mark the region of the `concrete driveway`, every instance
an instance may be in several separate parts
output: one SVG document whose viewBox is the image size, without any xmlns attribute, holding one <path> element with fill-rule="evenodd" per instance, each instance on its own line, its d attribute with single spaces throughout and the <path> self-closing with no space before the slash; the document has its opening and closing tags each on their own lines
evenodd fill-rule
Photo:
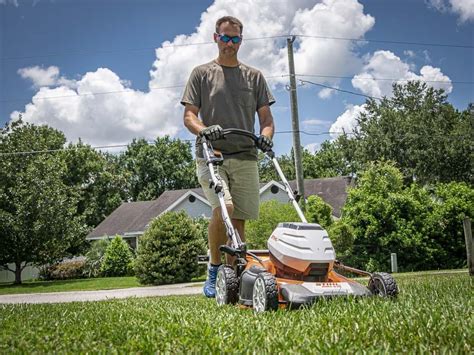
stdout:
<svg viewBox="0 0 474 355">
<path fill-rule="evenodd" d="M 74 291 L 66 292 L 44 293 L 17 294 L 7 295 L 0 295 L 0 304 L 30 304 L 53 303 L 81 302 L 107 300 L 110 299 L 120 299 L 132 297 L 151 297 L 177 295 L 185 295 L 202 294 L 202 281 L 195 283 L 186 283 L 182 284 L 166 285 L 147 287 L 140 287 L 123 289 L 88 291 Z"/>
</svg>

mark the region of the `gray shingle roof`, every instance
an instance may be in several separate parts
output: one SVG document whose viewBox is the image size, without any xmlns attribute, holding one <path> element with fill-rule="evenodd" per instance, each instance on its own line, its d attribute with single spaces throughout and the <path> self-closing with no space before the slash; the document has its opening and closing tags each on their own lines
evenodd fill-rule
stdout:
<svg viewBox="0 0 474 355">
<path fill-rule="evenodd" d="M 190 190 L 188 189 L 166 191 L 158 198 L 151 201 L 125 202 L 115 210 L 92 231 L 86 238 L 101 237 L 105 235 L 112 236 L 117 234 L 124 235 L 127 233 L 131 233 L 144 231 L 151 220 L 163 212 L 172 204 Z M 190 189 L 194 192 L 204 197 L 203 189 Z"/>
</svg>

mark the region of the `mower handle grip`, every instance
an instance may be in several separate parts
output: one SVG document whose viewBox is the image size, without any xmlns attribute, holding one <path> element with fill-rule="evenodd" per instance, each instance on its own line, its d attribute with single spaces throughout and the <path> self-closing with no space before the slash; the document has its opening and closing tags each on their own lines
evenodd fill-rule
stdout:
<svg viewBox="0 0 474 355">
<path fill-rule="evenodd" d="M 255 143 L 257 142 L 258 138 L 254 133 L 241 129 L 233 128 L 229 128 L 227 129 L 223 129 L 223 135 L 225 136 L 230 134 L 234 134 L 238 135 L 245 136 L 252 139 Z"/>
<path fill-rule="evenodd" d="M 244 136 L 248 137 L 254 141 L 255 145 L 257 145 L 258 137 L 258 136 L 251 132 L 241 129 L 233 128 L 229 128 L 227 129 L 223 129 L 223 136 L 225 137 L 226 135 L 233 134 Z M 270 148 L 270 150 L 265 153 L 271 158 L 275 157 L 274 156 L 274 152 Z"/>
</svg>

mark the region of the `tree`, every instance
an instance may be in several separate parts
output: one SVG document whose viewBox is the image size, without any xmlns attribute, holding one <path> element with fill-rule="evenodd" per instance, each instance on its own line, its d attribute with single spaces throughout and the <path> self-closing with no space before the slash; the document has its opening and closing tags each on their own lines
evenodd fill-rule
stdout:
<svg viewBox="0 0 474 355">
<path fill-rule="evenodd" d="M 68 248 L 80 244 L 83 240 L 85 228 L 82 218 L 77 215 L 77 203 L 78 197 L 75 189 L 63 182 L 68 169 L 58 153 L 38 153 L 45 150 L 61 149 L 66 140 L 62 133 L 49 127 L 24 124 L 21 120 L 12 122 L 0 132 L 0 265 L 15 273 L 15 283 L 21 283 L 21 272 L 28 263 L 40 264 L 54 262 L 66 255 Z M 14 263 L 15 270 L 8 268 L 7 263 Z M 38 151 L 34 154 L 23 154 L 23 152 Z"/>
<path fill-rule="evenodd" d="M 203 226 L 202 222 L 195 223 L 183 210 L 179 212 L 168 212 L 153 220 L 149 227 L 141 238 L 135 265 L 135 270 L 137 277 L 141 283 L 157 285 L 184 282 L 190 281 L 193 277 L 198 276 L 199 270 L 196 260 L 198 255 L 205 253 L 205 243 L 202 234 L 203 230 Z"/>
<path fill-rule="evenodd" d="M 332 207 L 325 202 L 320 196 L 312 195 L 308 197 L 306 205 L 305 216 L 309 223 L 317 223 L 321 225 L 325 229 L 329 228 L 332 224 Z"/>
<path fill-rule="evenodd" d="M 77 187 L 79 195 L 77 208 L 78 214 L 84 216 L 86 224 L 91 228 L 96 226 L 125 200 L 127 200 L 128 185 L 127 184 L 127 176 L 125 172 L 121 171 L 118 160 L 115 156 L 96 151 L 89 145 L 84 144 L 80 141 L 76 144 L 69 144 L 63 155 L 65 161 L 67 165 L 67 174 L 65 178 L 66 185 Z"/>
<path fill-rule="evenodd" d="M 361 164 L 366 164 L 372 161 L 389 160 L 394 161 L 401 170 L 404 176 L 411 181 L 415 180 L 423 184 L 430 183 L 456 181 L 472 182 L 473 160 L 473 155 L 471 143 L 474 135 L 474 127 L 469 110 L 460 112 L 447 102 L 447 97 L 442 89 L 438 90 L 417 81 L 404 84 L 393 84 L 393 96 L 379 101 L 372 99 L 367 101 L 365 113 L 361 113 L 358 119 L 359 126 L 355 134 L 356 152 L 356 158 Z"/>
<path fill-rule="evenodd" d="M 436 268 L 460 268 L 465 266 L 466 260 L 466 253 L 465 240 L 463 226 L 463 218 L 468 217 L 474 221 L 474 189 L 466 183 L 460 183 L 453 182 L 446 184 L 437 184 L 434 188 L 432 220 L 433 226 L 432 234 L 435 247 L 435 254 L 434 256 Z"/>
<path fill-rule="evenodd" d="M 142 200 L 150 200 L 158 197 L 166 190 L 192 188 L 198 186 L 195 170 L 195 164 L 192 157 L 190 144 L 183 142 L 178 139 L 171 139 L 167 136 L 160 138 L 159 136 L 151 146 L 145 139 L 134 139 L 120 159 L 121 164 L 125 170 L 129 173 L 130 194 L 133 201 Z"/>
<path fill-rule="evenodd" d="M 353 230 L 354 240 L 353 253 L 348 259 L 354 266 L 372 271 L 377 270 L 389 270 L 391 252 L 397 252 L 400 266 L 406 270 L 427 269 L 431 268 L 435 263 L 434 248 L 431 240 L 432 220 L 430 212 L 432 200 L 428 192 L 414 184 L 408 188 L 404 187 L 402 174 L 392 163 L 381 162 L 370 164 L 366 171 L 360 177 L 357 187 L 349 190 L 347 201 L 343 209 L 342 220 Z"/>
<path fill-rule="evenodd" d="M 133 256 L 129 246 L 120 236 L 117 236 L 107 245 L 100 268 L 100 273 L 104 276 L 125 276 L 131 273 L 133 269 Z"/>
</svg>

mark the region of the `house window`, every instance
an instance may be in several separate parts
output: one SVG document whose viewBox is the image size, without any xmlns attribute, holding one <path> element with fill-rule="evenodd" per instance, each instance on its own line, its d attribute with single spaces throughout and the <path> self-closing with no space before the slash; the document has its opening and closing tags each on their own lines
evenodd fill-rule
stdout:
<svg viewBox="0 0 474 355">
<path fill-rule="evenodd" d="M 279 191 L 279 187 L 275 185 L 272 185 L 271 187 L 271 191 L 273 194 L 277 194 Z"/>
<path fill-rule="evenodd" d="M 190 203 L 194 203 L 196 201 L 196 197 L 194 195 L 190 195 L 189 194 L 188 199 Z"/>
</svg>

